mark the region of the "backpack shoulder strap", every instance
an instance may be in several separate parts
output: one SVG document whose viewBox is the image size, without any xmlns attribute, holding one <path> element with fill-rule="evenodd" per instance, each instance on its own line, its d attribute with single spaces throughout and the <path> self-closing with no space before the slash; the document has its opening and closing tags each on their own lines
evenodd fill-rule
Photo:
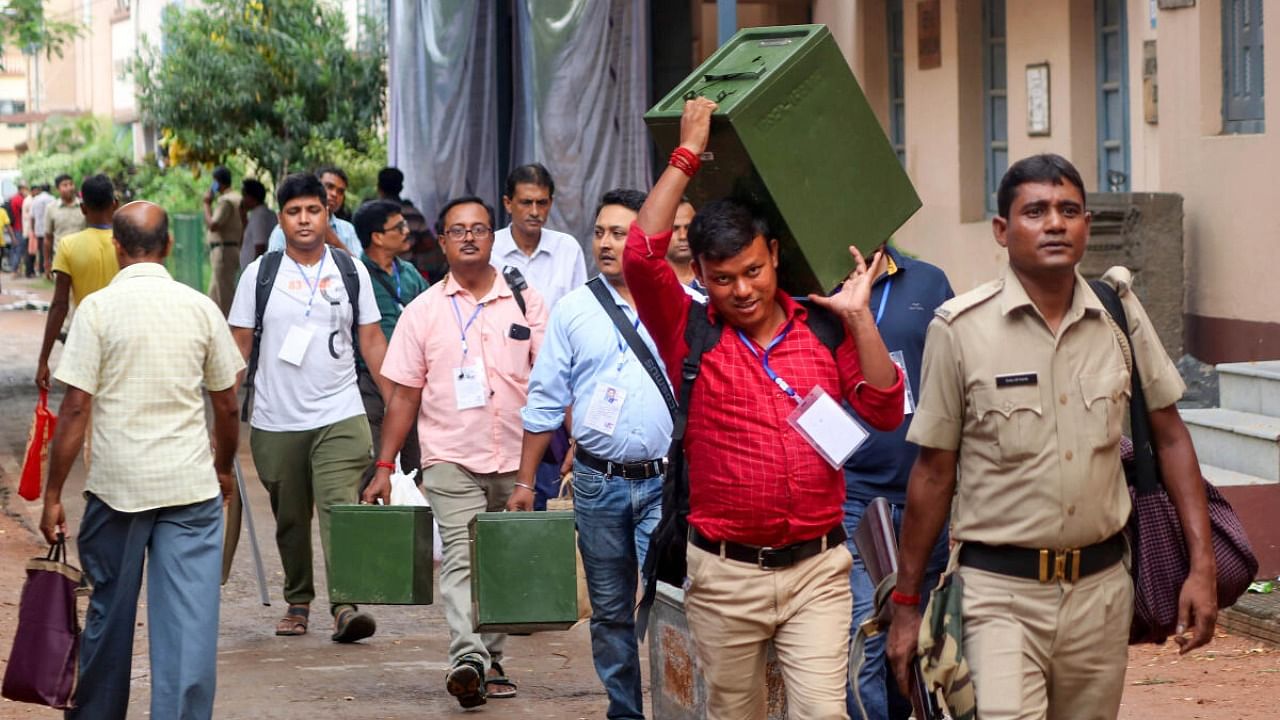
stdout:
<svg viewBox="0 0 1280 720">
<path fill-rule="evenodd" d="M 330 249 L 330 253 L 333 257 L 341 276 L 352 310 L 352 325 L 351 332 L 354 361 L 359 364 L 361 355 L 359 343 L 359 322 L 360 312 L 359 305 L 360 287 L 359 276 L 354 259 L 349 253 L 340 250 Z"/>
<path fill-rule="evenodd" d="M 679 411 L 675 416 L 672 436 L 674 449 L 679 446 L 684 436 L 688 417 L 693 385 L 700 372 L 702 356 L 718 344 L 723 330 L 723 325 L 718 323 L 713 324 L 707 316 L 706 304 L 695 302 L 690 303 L 684 337 L 689 350 L 682 364 L 680 390 L 678 405 Z"/>
<path fill-rule="evenodd" d="M 527 282 L 520 271 L 516 268 L 511 266 L 505 266 L 502 270 L 502 274 L 508 286 L 511 290 L 514 298 L 522 314 L 527 317 L 526 302 L 523 295 L 523 291 L 528 288 Z"/>
<path fill-rule="evenodd" d="M 246 389 L 245 398 L 242 406 L 241 421 L 249 421 L 249 409 L 254 393 L 254 383 L 259 360 L 265 310 L 283 257 L 283 250 L 265 253 L 259 264 L 255 286 L 255 310 L 252 343 L 244 384 Z"/>
<path fill-rule="evenodd" d="M 796 298 L 797 302 L 807 310 L 807 324 L 823 345 L 827 347 L 834 357 L 839 347 L 843 342 L 846 336 L 846 329 L 843 320 L 834 313 L 812 302 L 807 298 Z"/>
</svg>

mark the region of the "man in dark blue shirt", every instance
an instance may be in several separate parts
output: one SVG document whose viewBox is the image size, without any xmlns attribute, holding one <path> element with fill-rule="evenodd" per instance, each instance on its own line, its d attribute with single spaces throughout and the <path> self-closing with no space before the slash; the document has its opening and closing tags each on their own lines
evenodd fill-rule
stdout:
<svg viewBox="0 0 1280 720">
<path fill-rule="evenodd" d="M 896 430 L 885 432 L 870 430 L 870 436 L 845 465 L 846 488 L 845 523 L 854 560 L 850 575 L 854 603 L 851 633 L 856 633 L 859 626 L 873 611 L 875 589 L 851 539 L 867 505 L 876 497 L 883 497 L 891 504 L 895 533 L 900 531 L 909 473 L 918 453 L 918 447 L 906 441 L 918 393 L 925 336 L 936 308 L 955 295 L 944 272 L 933 265 L 904 256 L 898 249 L 888 246 L 884 272 L 872 286 L 870 308 L 892 360 L 902 368 L 906 378 L 904 421 Z M 909 702 L 900 695 L 885 662 L 883 634 L 866 641 L 866 659 L 859 675 L 860 694 L 869 720 L 906 719 L 912 714 Z M 947 564 L 948 544 L 945 530 L 930 560 L 924 587 L 932 589 Z M 850 717 L 859 718 L 850 687 L 847 700 Z"/>
</svg>

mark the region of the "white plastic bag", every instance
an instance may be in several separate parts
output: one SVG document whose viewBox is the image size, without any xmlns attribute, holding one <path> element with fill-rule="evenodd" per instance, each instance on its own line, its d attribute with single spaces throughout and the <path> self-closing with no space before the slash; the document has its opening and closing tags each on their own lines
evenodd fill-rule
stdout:
<svg viewBox="0 0 1280 720">
<path fill-rule="evenodd" d="M 396 462 L 397 469 L 391 476 L 391 505 L 429 506 L 429 503 L 420 489 L 414 484 L 414 479 L 418 471 L 414 470 L 405 475 L 399 469 L 399 458 Z M 437 521 L 433 520 L 433 561 L 441 562 L 443 554 L 442 542 Z"/>
</svg>

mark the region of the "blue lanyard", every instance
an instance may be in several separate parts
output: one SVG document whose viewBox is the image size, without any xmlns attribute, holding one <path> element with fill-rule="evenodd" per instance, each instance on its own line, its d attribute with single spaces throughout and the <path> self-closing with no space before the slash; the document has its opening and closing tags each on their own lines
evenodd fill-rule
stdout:
<svg viewBox="0 0 1280 720">
<path fill-rule="evenodd" d="M 103 230 L 110 230 L 113 226 L 110 224 L 90 224 L 91 228 Z"/>
<path fill-rule="evenodd" d="M 294 262 L 299 272 L 310 291 L 307 307 L 304 317 L 309 317 L 316 293 L 319 287 L 323 271 L 324 263 L 328 253 L 327 248 L 323 253 L 314 284 L 308 277 L 299 262 L 295 259 L 291 258 Z"/>
<path fill-rule="evenodd" d="M 892 284 L 892 275 L 887 280 L 882 294 L 880 303 L 875 320 L 875 323 L 878 328 L 885 311 Z"/>
<path fill-rule="evenodd" d="M 396 289 L 395 298 L 398 304 L 402 306 L 404 305 L 402 298 L 400 274 L 398 261 L 393 257 L 392 268 L 392 274 L 395 281 L 395 285 Z"/>
<path fill-rule="evenodd" d="M 463 352 L 463 362 L 465 363 L 469 350 L 466 334 L 469 329 L 483 309 L 484 305 L 480 303 L 477 305 L 471 316 L 464 326 L 458 304 L 456 300 L 456 295 L 451 295 L 450 297 L 455 317 L 460 333 L 461 344 Z"/>
<path fill-rule="evenodd" d="M 754 344 L 745 334 L 742 330 L 738 330 L 737 334 L 741 342 L 756 359 L 760 361 L 766 374 L 781 390 L 798 403 L 800 400 L 795 390 L 770 367 L 769 356 L 772 350 L 788 335 L 792 328 L 790 321 L 782 332 L 770 342 L 764 351 L 763 356 L 756 350 Z"/>
<path fill-rule="evenodd" d="M 628 344 L 625 338 L 619 329 L 615 325 L 614 329 L 618 344 L 619 357 L 616 370 L 620 373 L 626 362 L 626 355 L 628 348 Z M 640 324 L 640 320 L 637 316 L 632 326 L 638 331 Z"/>
</svg>

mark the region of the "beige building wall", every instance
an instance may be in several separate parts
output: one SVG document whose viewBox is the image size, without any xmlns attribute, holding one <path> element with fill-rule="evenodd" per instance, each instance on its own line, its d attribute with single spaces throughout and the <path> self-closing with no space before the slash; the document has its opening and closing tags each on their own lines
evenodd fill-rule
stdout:
<svg viewBox="0 0 1280 720">
<path fill-rule="evenodd" d="M 1280 358 L 1280 314 L 1275 287 L 1276 268 L 1280 266 L 1280 225 L 1274 210 L 1280 198 L 1275 169 L 1280 162 L 1280 21 L 1264 24 L 1267 133 L 1247 135 L 1222 134 L 1221 0 L 1199 0 L 1194 8 L 1160 12 L 1158 58 L 1160 73 L 1159 189 L 1184 195 L 1187 291 L 1186 303 L 1188 343 L 1205 360 Z"/>
</svg>

